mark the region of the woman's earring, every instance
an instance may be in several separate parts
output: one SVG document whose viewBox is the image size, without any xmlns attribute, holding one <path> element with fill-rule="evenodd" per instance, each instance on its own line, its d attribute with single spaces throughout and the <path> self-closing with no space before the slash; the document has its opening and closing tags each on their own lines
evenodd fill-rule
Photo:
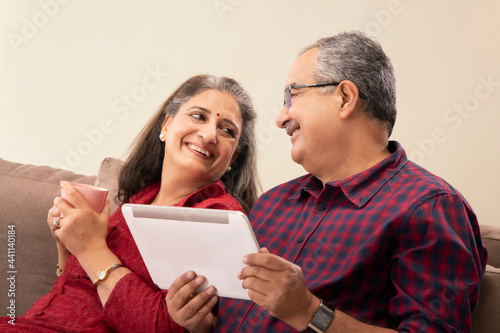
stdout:
<svg viewBox="0 0 500 333">
<path fill-rule="evenodd" d="M 231 166 L 229 166 L 226 172 L 230 172 L 231 170 Z"/>
<path fill-rule="evenodd" d="M 163 141 L 165 140 L 165 134 L 161 133 L 159 136 L 160 140 Z"/>
</svg>

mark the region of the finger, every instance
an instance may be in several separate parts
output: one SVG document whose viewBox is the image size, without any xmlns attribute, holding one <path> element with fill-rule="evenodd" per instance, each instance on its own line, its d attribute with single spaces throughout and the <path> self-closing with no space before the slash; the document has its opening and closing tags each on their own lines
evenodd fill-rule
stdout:
<svg viewBox="0 0 500 333">
<path fill-rule="evenodd" d="M 265 280 L 255 276 L 251 276 L 243 279 L 242 280 L 242 285 L 243 289 L 245 289 L 254 290 L 264 294 L 268 294 L 275 288 L 273 288 L 270 280 Z"/>
<path fill-rule="evenodd" d="M 110 215 L 110 205 L 109 203 L 110 201 L 108 197 L 106 200 L 106 203 L 102 211 L 101 210 L 101 214 L 105 214 L 103 215 L 108 216 Z"/>
<path fill-rule="evenodd" d="M 248 289 L 248 295 L 251 300 L 255 303 L 265 309 L 267 312 L 269 307 L 267 303 L 269 302 L 268 298 L 269 298 L 268 294 L 262 293 L 261 291 L 253 289 Z"/>
<path fill-rule="evenodd" d="M 52 222 L 53 218 L 60 216 L 60 212 L 58 208 L 55 205 L 51 207 L 48 212 L 48 217 Z"/>
<path fill-rule="evenodd" d="M 193 271 L 189 271 L 183 274 L 175 280 L 174 281 L 169 288 L 168 291 L 166 298 L 167 300 L 171 300 L 177 293 L 180 289 L 193 280 L 196 276 L 196 275 Z"/>
<path fill-rule="evenodd" d="M 183 316 L 189 321 L 190 319 L 195 320 L 200 320 L 209 314 L 214 306 L 217 302 L 218 298 L 216 294 L 216 287 L 210 286 L 204 290 L 200 293 L 194 297 L 187 303 L 185 305 L 182 310 Z"/>
<path fill-rule="evenodd" d="M 167 305 L 171 314 L 175 312 L 176 321 L 178 320 L 184 324 L 197 326 L 202 321 L 207 319 L 207 317 L 219 298 L 215 295 L 216 291 L 215 287 L 210 286 L 198 294 L 194 296 L 195 291 L 207 280 L 202 276 L 196 276 L 194 272 L 190 271 L 177 278 L 173 283 L 167 294 Z"/>
<path fill-rule="evenodd" d="M 59 241 L 61 241 L 61 243 L 63 243 L 61 239 L 61 229 L 59 228 L 55 228 L 57 229 L 54 229 L 53 233 L 55 238 Z"/>
<path fill-rule="evenodd" d="M 282 258 L 272 254 L 268 252 L 263 252 L 261 253 L 249 254 L 243 257 L 243 263 L 250 266 L 260 266 L 265 267 L 272 270 L 283 270 L 288 266 L 289 262 Z"/>
<path fill-rule="evenodd" d="M 61 181 L 61 187 L 67 195 L 71 202 L 71 205 L 76 208 L 84 208 L 88 207 L 88 205 L 85 200 L 82 196 L 69 182 L 65 181 Z"/>
<path fill-rule="evenodd" d="M 59 216 L 61 213 L 65 216 L 71 215 L 70 214 L 71 210 L 74 209 L 67 201 L 60 197 L 56 197 L 54 200 L 54 205 L 56 208 L 60 213 Z"/>
<path fill-rule="evenodd" d="M 58 227 L 54 225 L 54 220 L 60 217 L 60 212 L 58 208 L 54 206 L 49 210 L 47 217 L 47 222 L 49 227 L 52 231 L 56 229 Z"/>
<path fill-rule="evenodd" d="M 54 219 L 53 217 L 52 223 L 50 225 L 51 229 L 59 229 L 61 227 L 60 222 L 62 218 L 60 217 L 55 217 Z"/>
<path fill-rule="evenodd" d="M 264 247 L 260 249 L 260 253 L 270 253 L 268 249 Z"/>
<path fill-rule="evenodd" d="M 239 272 L 238 277 L 241 281 L 242 280 L 252 277 L 265 281 L 270 281 L 272 276 L 276 271 L 274 270 L 270 270 L 264 267 L 260 266 L 246 266 Z"/>
</svg>

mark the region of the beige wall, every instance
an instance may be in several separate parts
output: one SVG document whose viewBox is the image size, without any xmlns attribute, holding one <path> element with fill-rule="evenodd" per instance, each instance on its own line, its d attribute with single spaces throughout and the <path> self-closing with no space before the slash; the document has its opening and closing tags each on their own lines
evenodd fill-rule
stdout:
<svg viewBox="0 0 500 333">
<path fill-rule="evenodd" d="M 258 111 L 259 170 L 265 189 L 302 174 L 302 168 L 291 161 L 289 138 L 275 127 L 274 118 L 282 105 L 282 93 L 288 68 L 300 49 L 315 40 L 343 30 L 360 29 L 377 38 L 394 61 L 398 82 L 398 118 L 392 138 L 402 143 L 411 159 L 446 179 L 465 195 L 483 223 L 500 226 L 499 200 L 500 172 L 500 43 L 498 39 L 500 1 L 452 1 L 396 0 L 382 1 L 224 0 L 156 1 L 64 0 L 16 1 L 0 0 L 0 74 L 0 157 L 14 161 L 55 166 L 94 175 L 101 160 L 107 156 L 124 157 L 126 148 L 156 108 L 178 84 L 191 75 L 202 73 L 231 76 L 240 81 L 251 93 Z"/>
</svg>

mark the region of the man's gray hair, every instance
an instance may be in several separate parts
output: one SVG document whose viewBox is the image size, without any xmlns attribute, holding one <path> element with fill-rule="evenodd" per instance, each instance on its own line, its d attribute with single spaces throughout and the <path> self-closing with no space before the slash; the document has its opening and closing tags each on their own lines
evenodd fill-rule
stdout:
<svg viewBox="0 0 500 333">
<path fill-rule="evenodd" d="M 397 111 L 396 106 L 395 77 L 391 61 L 384 52 L 380 44 L 359 31 L 340 33 L 331 37 L 323 38 L 305 48 L 300 55 L 312 49 L 318 48 L 318 52 L 315 65 L 314 76 L 318 83 L 337 82 L 348 80 L 354 83 L 362 95 L 366 96 L 366 100 L 361 99 L 364 112 L 375 120 L 385 122 L 389 137 L 395 123 Z M 325 89 L 335 89 L 330 87 Z"/>
</svg>

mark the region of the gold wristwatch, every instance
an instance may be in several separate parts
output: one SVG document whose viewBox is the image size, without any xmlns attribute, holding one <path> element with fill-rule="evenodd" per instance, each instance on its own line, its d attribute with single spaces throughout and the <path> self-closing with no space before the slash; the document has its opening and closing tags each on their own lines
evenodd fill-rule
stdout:
<svg viewBox="0 0 500 333">
<path fill-rule="evenodd" d="M 96 280 L 94 280 L 93 284 L 96 289 L 99 284 L 99 283 L 107 279 L 110 273 L 115 269 L 124 266 L 121 264 L 116 264 L 111 266 L 110 266 L 105 269 L 98 272 Z"/>
</svg>

